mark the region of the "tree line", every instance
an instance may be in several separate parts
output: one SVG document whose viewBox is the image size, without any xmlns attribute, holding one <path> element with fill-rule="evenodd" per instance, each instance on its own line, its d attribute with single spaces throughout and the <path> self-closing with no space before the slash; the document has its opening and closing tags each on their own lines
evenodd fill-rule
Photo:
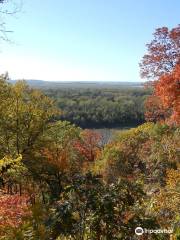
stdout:
<svg viewBox="0 0 180 240">
<path fill-rule="evenodd" d="M 61 115 L 57 118 L 60 120 L 66 120 L 79 126 L 83 128 L 95 128 L 112 127 L 110 128 L 130 125 L 130 126 L 139 124 L 145 122 L 144 115 L 144 105 L 145 99 L 149 96 L 151 91 L 139 88 L 119 89 L 67 89 L 51 89 L 45 90 L 45 94 L 55 100 L 60 110 L 61 108 Z"/>
<path fill-rule="evenodd" d="M 166 46 L 160 44 L 172 44 L 172 49 L 169 58 L 173 52 L 173 66 L 166 71 L 160 63 L 164 64 L 164 58 L 154 58 L 154 45 L 144 57 L 151 61 L 144 60 L 142 71 L 149 74 L 154 74 L 155 60 L 159 59 L 157 65 L 164 72 L 157 72 L 156 81 L 150 85 L 154 92 L 146 101 L 147 106 L 146 115 L 147 122 L 129 130 L 121 131 L 115 135 L 111 142 L 104 145 L 100 144 L 102 136 L 97 132 L 81 128 L 67 121 L 57 120 L 61 113 L 60 109 L 56 105 L 55 100 L 50 98 L 39 90 L 31 88 L 23 81 L 18 81 L 13 85 L 9 84 L 6 74 L 0 77 L 0 223 L 0 239 L 37 240 L 67 240 L 71 239 L 84 240 L 133 240 L 142 239 L 153 240 L 157 239 L 168 240 L 178 240 L 180 236 L 180 187 L 180 161 L 179 94 L 179 81 L 180 77 L 179 64 L 180 54 L 175 47 L 180 41 L 180 26 L 171 30 L 165 28 L 157 29 L 155 34 L 156 40 L 153 44 L 157 43 L 156 50 L 161 55 Z M 138 227 L 145 229 L 166 229 L 167 233 L 147 233 L 137 236 L 134 231 Z"/>
</svg>

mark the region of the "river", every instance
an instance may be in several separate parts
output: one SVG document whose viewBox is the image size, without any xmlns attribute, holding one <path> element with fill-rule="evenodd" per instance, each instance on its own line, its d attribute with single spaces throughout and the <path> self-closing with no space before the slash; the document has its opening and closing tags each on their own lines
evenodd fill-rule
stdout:
<svg viewBox="0 0 180 240">
<path fill-rule="evenodd" d="M 115 134 L 123 130 L 127 130 L 133 127 L 120 127 L 118 128 L 106 128 L 90 129 L 101 134 L 102 138 L 101 140 L 101 144 L 104 145 L 110 142 L 113 138 L 114 135 L 115 137 Z"/>
</svg>

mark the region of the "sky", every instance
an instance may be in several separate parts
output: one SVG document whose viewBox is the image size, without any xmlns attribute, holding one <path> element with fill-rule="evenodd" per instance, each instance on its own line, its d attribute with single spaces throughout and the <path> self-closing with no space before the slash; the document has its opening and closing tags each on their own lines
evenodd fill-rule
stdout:
<svg viewBox="0 0 180 240">
<path fill-rule="evenodd" d="M 144 81 L 140 79 L 139 70 L 139 63 L 146 52 L 146 43 L 149 43 L 153 38 L 153 33 L 156 28 L 164 26 L 171 28 L 176 27 L 180 22 L 180 0 L 91 0 L 22 0 L 22 6 L 20 11 L 14 15 L 0 16 L 0 21 L 4 20 L 6 23 L 6 29 L 14 31 L 8 35 L 12 43 L 0 42 L 0 73 L 8 72 L 11 79 L 35 79 L 53 81 L 139 81 Z M 19 0 L 13 0 L 18 3 Z"/>
</svg>

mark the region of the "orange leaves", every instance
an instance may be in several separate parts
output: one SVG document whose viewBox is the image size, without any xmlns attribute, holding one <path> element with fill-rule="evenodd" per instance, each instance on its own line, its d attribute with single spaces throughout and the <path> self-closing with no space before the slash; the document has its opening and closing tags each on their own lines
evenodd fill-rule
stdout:
<svg viewBox="0 0 180 240">
<path fill-rule="evenodd" d="M 52 149 L 44 148 L 42 151 L 42 155 L 47 158 L 49 162 L 60 170 L 63 171 L 68 168 L 68 158 L 67 149 L 61 149 L 55 148 L 57 149 L 50 148 Z"/>
<path fill-rule="evenodd" d="M 153 85 L 151 85 L 154 89 L 154 95 L 147 99 L 146 106 L 147 110 L 146 115 L 146 119 L 149 121 L 153 121 L 166 120 L 167 123 L 172 124 L 180 124 L 180 23 L 177 27 L 170 30 L 166 27 L 158 28 L 154 34 L 154 38 L 149 45 L 147 43 L 148 50 L 148 54 L 144 55 L 144 56 L 140 64 L 141 72 L 141 76 L 154 80 L 155 80 Z"/>
<path fill-rule="evenodd" d="M 74 146 L 75 148 L 85 160 L 89 162 L 93 162 L 96 158 L 98 154 L 100 151 L 99 143 L 101 139 L 101 135 L 98 133 L 94 131 L 90 130 L 84 130 L 81 135 L 82 138 L 74 143 Z"/>
<path fill-rule="evenodd" d="M 161 99 L 165 107 L 173 106 L 173 105 L 177 104 L 178 99 L 180 94 L 180 65 L 177 65 L 174 71 L 170 74 L 166 74 L 162 76 L 161 77 L 157 83 L 155 89 L 156 89 L 156 93 Z"/>
<path fill-rule="evenodd" d="M 153 96 L 148 97 L 148 98 L 145 103 L 146 112 L 145 113 L 145 119 L 148 121 L 152 122 L 161 121 L 165 119 L 167 114 L 166 110 L 163 106 L 161 101 L 160 100 L 157 96 L 151 95 Z"/>
<path fill-rule="evenodd" d="M 130 221 L 135 215 L 135 213 L 131 211 L 127 211 L 125 212 L 123 218 L 124 216 L 123 221 L 123 222 L 127 224 L 129 220 Z"/>
<path fill-rule="evenodd" d="M 7 227 L 11 226 L 14 227 L 18 227 L 22 221 L 22 217 L 26 215 L 27 215 L 28 203 L 27 205 L 28 199 L 28 197 L 26 196 L 12 195 L 5 195 L 5 194 L 0 196 L 0 228 L 3 227 Z"/>
<path fill-rule="evenodd" d="M 176 122 L 176 123 L 180 123 L 180 64 L 177 64 L 177 65 L 173 71 L 172 73 L 161 76 L 155 87 L 155 94 L 161 99 L 162 103 L 165 108 L 171 108 L 172 110 L 172 114 L 170 120 Z"/>
<path fill-rule="evenodd" d="M 157 28 L 154 34 L 154 39 L 152 40 L 150 44 L 147 44 L 148 52 L 148 54 L 144 55 L 144 56 L 140 64 L 141 71 L 141 75 L 143 78 L 147 78 L 155 80 L 163 74 L 171 72 L 172 70 L 175 66 L 180 60 L 180 25 L 179 25 L 171 30 L 170 31 L 167 27 Z"/>
<path fill-rule="evenodd" d="M 81 130 L 73 125 L 66 121 L 59 121 L 54 124 L 52 124 L 48 130 L 45 133 L 46 142 L 41 150 L 41 155 L 48 161 L 50 165 L 52 165 L 57 168 L 58 171 L 68 171 L 73 168 L 73 169 L 77 167 L 79 164 L 73 145 L 76 140 L 79 139 L 79 135 Z"/>
</svg>

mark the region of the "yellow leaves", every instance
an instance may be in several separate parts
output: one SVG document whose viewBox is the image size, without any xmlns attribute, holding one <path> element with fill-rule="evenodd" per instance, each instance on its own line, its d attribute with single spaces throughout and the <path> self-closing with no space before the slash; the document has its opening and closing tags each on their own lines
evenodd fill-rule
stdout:
<svg viewBox="0 0 180 240">
<path fill-rule="evenodd" d="M 179 222 L 180 216 L 180 188 L 180 164 L 176 170 L 172 169 L 169 169 L 166 171 L 167 175 L 166 182 L 166 186 L 160 189 L 159 193 L 154 196 L 151 200 L 153 203 L 153 210 L 158 219 L 163 225 L 168 224 L 168 225 L 172 224 L 172 226 L 176 226 L 176 222 Z"/>
<path fill-rule="evenodd" d="M 148 123 L 145 123 L 139 126 L 135 129 L 135 133 L 137 133 L 142 132 L 147 133 L 153 128 L 155 124 L 150 122 L 146 122 Z"/>
<path fill-rule="evenodd" d="M 177 170 L 172 169 L 168 169 L 167 172 L 167 185 L 168 187 L 173 189 L 174 187 L 175 191 L 177 188 L 177 191 L 179 186 L 179 195 L 180 193 L 180 165 L 179 165 Z"/>
<path fill-rule="evenodd" d="M 19 164 L 20 162 L 21 164 L 22 157 L 20 154 L 18 157 L 14 159 L 9 156 L 5 156 L 4 158 L 0 159 L 0 172 L 8 166 L 14 166 Z"/>
<path fill-rule="evenodd" d="M 76 211 L 77 212 L 73 212 L 72 215 L 73 219 L 77 221 L 81 220 L 80 219 L 80 213 Z"/>
<path fill-rule="evenodd" d="M 9 153 L 7 154 L 21 153 L 25 150 L 29 149 L 35 144 L 37 139 L 41 135 L 51 119 L 55 116 L 59 115 L 61 113 L 54 104 L 54 101 L 43 94 L 41 91 L 30 88 L 24 81 L 19 81 L 12 85 L 8 85 L 5 81 L 0 84 L 0 133 L 1 137 L 0 140 L 0 144 L 3 150 L 3 154 Z M 6 90 L 4 94 L 3 90 Z"/>
<path fill-rule="evenodd" d="M 25 81 L 21 80 L 23 81 L 20 81 L 16 82 L 14 86 L 12 87 L 13 91 L 15 97 L 18 98 L 22 96 L 23 92 L 24 92 L 29 89 L 29 88 Z"/>
<path fill-rule="evenodd" d="M 132 128 L 128 130 L 122 131 L 120 131 L 115 140 L 117 139 L 117 141 L 121 141 L 125 140 L 125 141 L 131 138 L 135 138 L 142 134 L 147 134 L 148 136 L 151 130 L 152 130 L 155 125 L 154 123 L 148 122 L 146 123 L 145 123 L 135 128 Z"/>
</svg>

